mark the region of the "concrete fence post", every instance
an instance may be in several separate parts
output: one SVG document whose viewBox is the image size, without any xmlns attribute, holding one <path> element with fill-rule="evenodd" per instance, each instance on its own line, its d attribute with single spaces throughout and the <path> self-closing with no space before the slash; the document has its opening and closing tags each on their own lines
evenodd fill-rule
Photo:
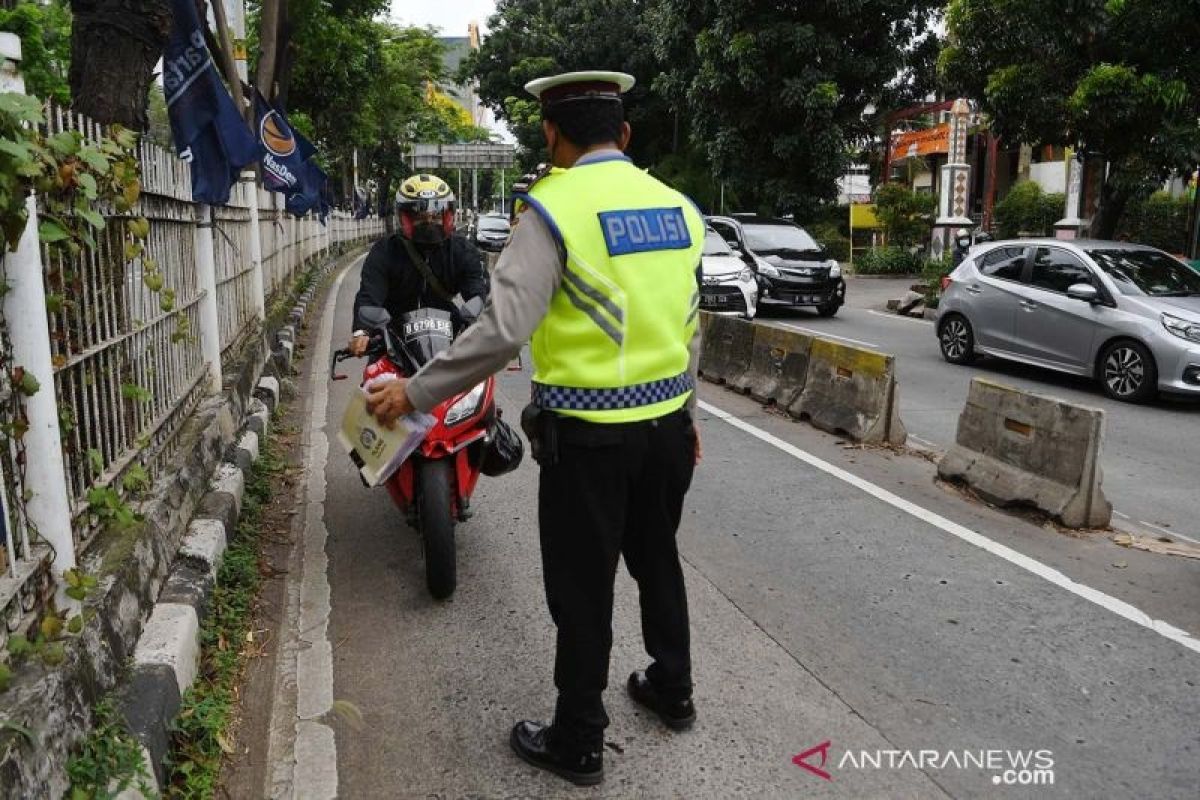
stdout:
<svg viewBox="0 0 1200 800">
<path fill-rule="evenodd" d="M 250 217 L 250 232 L 251 292 L 253 296 L 257 318 L 261 322 L 265 320 L 265 294 L 262 264 L 262 247 L 259 214 L 259 202 L 256 175 L 252 169 L 241 172 L 240 180 L 247 194 Z"/>
<path fill-rule="evenodd" d="M 199 204 L 196 210 L 198 217 L 194 235 L 195 251 L 199 285 L 202 295 L 199 304 L 199 318 L 202 355 L 207 363 L 210 393 L 219 393 L 222 388 L 222 375 L 220 333 L 217 300 L 216 273 L 213 237 L 213 215 L 211 205 Z"/>
<path fill-rule="evenodd" d="M 28 518 L 42 539 L 54 548 L 53 574 L 57 578 L 76 565 L 75 545 L 69 508 L 68 487 L 63 456 L 46 306 L 46 299 L 36 200 L 31 194 L 26 200 L 28 219 L 16 249 L 4 254 L 4 278 L 8 289 L 3 298 L 3 309 L 12 348 L 11 364 L 37 380 L 41 388 L 23 401 L 29 427 L 23 439 L 28 456 L 23 485 L 33 493 L 25 505 Z M 0 33 L 0 91 L 24 93 L 24 83 L 19 71 L 21 41 L 14 33 Z M 60 608 L 65 607 L 61 580 L 58 584 Z"/>
</svg>

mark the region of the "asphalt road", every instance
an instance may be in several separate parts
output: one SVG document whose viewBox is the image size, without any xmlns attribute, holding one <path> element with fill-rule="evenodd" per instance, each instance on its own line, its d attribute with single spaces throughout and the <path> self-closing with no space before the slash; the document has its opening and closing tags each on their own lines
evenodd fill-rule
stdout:
<svg viewBox="0 0 1200 800">
<path fill-rule="evenodd" d="M 1149 405 L 1133 405 L 1108 399 L 1096 383 L 1077 377 L 992 359 L 984 359 L 971 366 L 954 366 L 941 359 L 932 322 L 898 316 L 884 311 L 887 298 L 902 296 L 911 280 L 852 279 L 847 293 L 848 303 L 835 318 L 823 319 L 808 310 L 794 310 L 768 306 L 760 312 L 760 319 L 896 355 L 901 417 L 910 433 L 920 441 L 944 450 L 954 442 L 958 416 L 964 406 L 971 377 L 980 376 L 1105 410 L 1106 430 L 1102 461 L 1104 491 L 1118 513 L 1118 521 L 1140 524 L 1155 534 L 1167 533 L 1200 541 L 1200 489 L 1195 470 L 1198 462 L 1193 434 L 1200 431 L 1200 401 L 1161 400 Z"/>
<path fill-rule="evenodd" d="M 303 560 L 293 571 L 300 617 L 287 621 L 301 641 L 297 679 L 279 684 L 298 695 L 295 796 L 379 797 L 1017 797 L 1194 798 L 1200 782 L 1200 727 L 1200 562 L 1121 550 L 1102 538 L 1074 539 L 967 501 L 934 485 L 928 461 L 882 451 L 846 448 L 836 438 L 766 412 L 745 398 L 705 385 L 699 423 L 706 455 L 689 496 L 680 536 L 691 605 L 699 722 L 689 734 L 671 735 L 622 696 L 624 676 L 644 665 L 634 587 L 623 571 L 619 579 L 610 688 L 606 782 L 597 789 L 579 790 L 521 764 L 508 750 L 506 736 L 515 719 L 544 719 L 552 711 L 552 627 L 544 605 L 535 518 L 536 469 L 532 462 L 499 479 L 484 479 L 473 502 L 476 517 L 459 527 L 459 590 L 450 602 L 435 603 L 424 592 L 421 547 L 383 491 L 364 488 L 332 438 L 352 383 L 324 383 L 321 337 L 344 335 L 358 270 L 352 268 L 309 347 L 306 407 L 312 414 Z M 1010 759 L 1038 750 L 1054 764 L 1052 786 L 1002 786 Z M 500 377 L 500 404 L 513 419 L 528 395 L 528 375 L 512 372 Z M 869 335 L 854 312 L 834 322 L 848 338 Z M 335 702 L 361 710 L 362 725 L 330 711 Z M 894 343 L 903 339 L 905 322 L 886 321 Z"/>
</svg>

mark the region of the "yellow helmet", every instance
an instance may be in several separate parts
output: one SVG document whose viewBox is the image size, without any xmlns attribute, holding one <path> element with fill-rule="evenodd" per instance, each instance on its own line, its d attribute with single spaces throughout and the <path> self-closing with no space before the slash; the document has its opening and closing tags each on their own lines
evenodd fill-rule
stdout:
<svg viewBox="0 0 1200 800">
<path fill-rule="evenodd" d="M 443 241 L 452 234 L 454 227 L 455 196 L 446 182 L 437 176 L 426 174 L 417 174 L 404 179 L 401 183 L 395 198 L 396 210 L 400 219 L 402 235 L 417 242 L 434 243 Z"/>
</svg>

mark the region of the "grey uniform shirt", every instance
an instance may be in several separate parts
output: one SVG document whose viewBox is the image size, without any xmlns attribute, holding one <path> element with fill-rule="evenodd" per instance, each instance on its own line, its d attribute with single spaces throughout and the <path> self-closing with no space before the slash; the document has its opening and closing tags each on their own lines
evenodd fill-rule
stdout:
<svg viewBox="0 0 1200 800">
<path fill-rule="evenodd" d="M 493 269 L 490 295 L 478 320 L 463 332 L 452 344 L 415 374 L 407 385 L 408 397 L 417 410 L 427 412 L 444 400 L 473 386 L 501 370 L 514 359 L 548 312 L 553 296 L 559 289 L 566 258 L 546 223 L 536 211 L 527 207 L 520 215 L 509 240 Z M 689 370 L 695 385 L 698 369 L 700 334 L 698 325 L 690 345 Z M 693 390 L 688 407 L 694 410 L 697 395 Z"/>
</svg>

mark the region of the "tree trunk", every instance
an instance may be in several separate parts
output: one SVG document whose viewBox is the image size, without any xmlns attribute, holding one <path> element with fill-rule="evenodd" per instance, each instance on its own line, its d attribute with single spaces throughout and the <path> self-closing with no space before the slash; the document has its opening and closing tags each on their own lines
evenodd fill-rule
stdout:
<svg viewBox="0 0 1200 800">
<path fill-rule="evenodd" d="M 279 23 L 280 5 L 285 0 L 262 0 L 260 8 L 259 23 L 259 51 L 255 81 L 255 86 L 268 102 L 273 98 L 275 93 L 274 80 L 280 40 L 279 33 Z"/>
<path fill-rule="evenodd" d="M 172 26 L 171 8 L 167 0 L 70 0 L 73 17 L 69 79 L 73 109 L 102 124 L 119 123 L 138 132 L 149 128 L 147 105 L 155 65 L 161 57 Z"/>
<path fill-rule="evenodd" d="M 1100 198 L 1097 210 L 1090 222 L 1089 234 L 1091 238 L 1105 240 L 1113 239 L 1119 224 L 1131 197 L 1131 192 L 1114 184 L 1114 180 L 1117 170 L 1114 168 L 1109 171 L 1109 176 L 1101 188 Z"/>
<path fill-rule="evenodd" d="M 281 4 L 280 10 L 279 29 L 276 60 L 274 75 L 276 97 L 281 108 L 287 109 L 292 63 L 293 63 L 291 37 L 292 26 L 289 19 L 286 0 L 280 0 Z"/>
</svg>

